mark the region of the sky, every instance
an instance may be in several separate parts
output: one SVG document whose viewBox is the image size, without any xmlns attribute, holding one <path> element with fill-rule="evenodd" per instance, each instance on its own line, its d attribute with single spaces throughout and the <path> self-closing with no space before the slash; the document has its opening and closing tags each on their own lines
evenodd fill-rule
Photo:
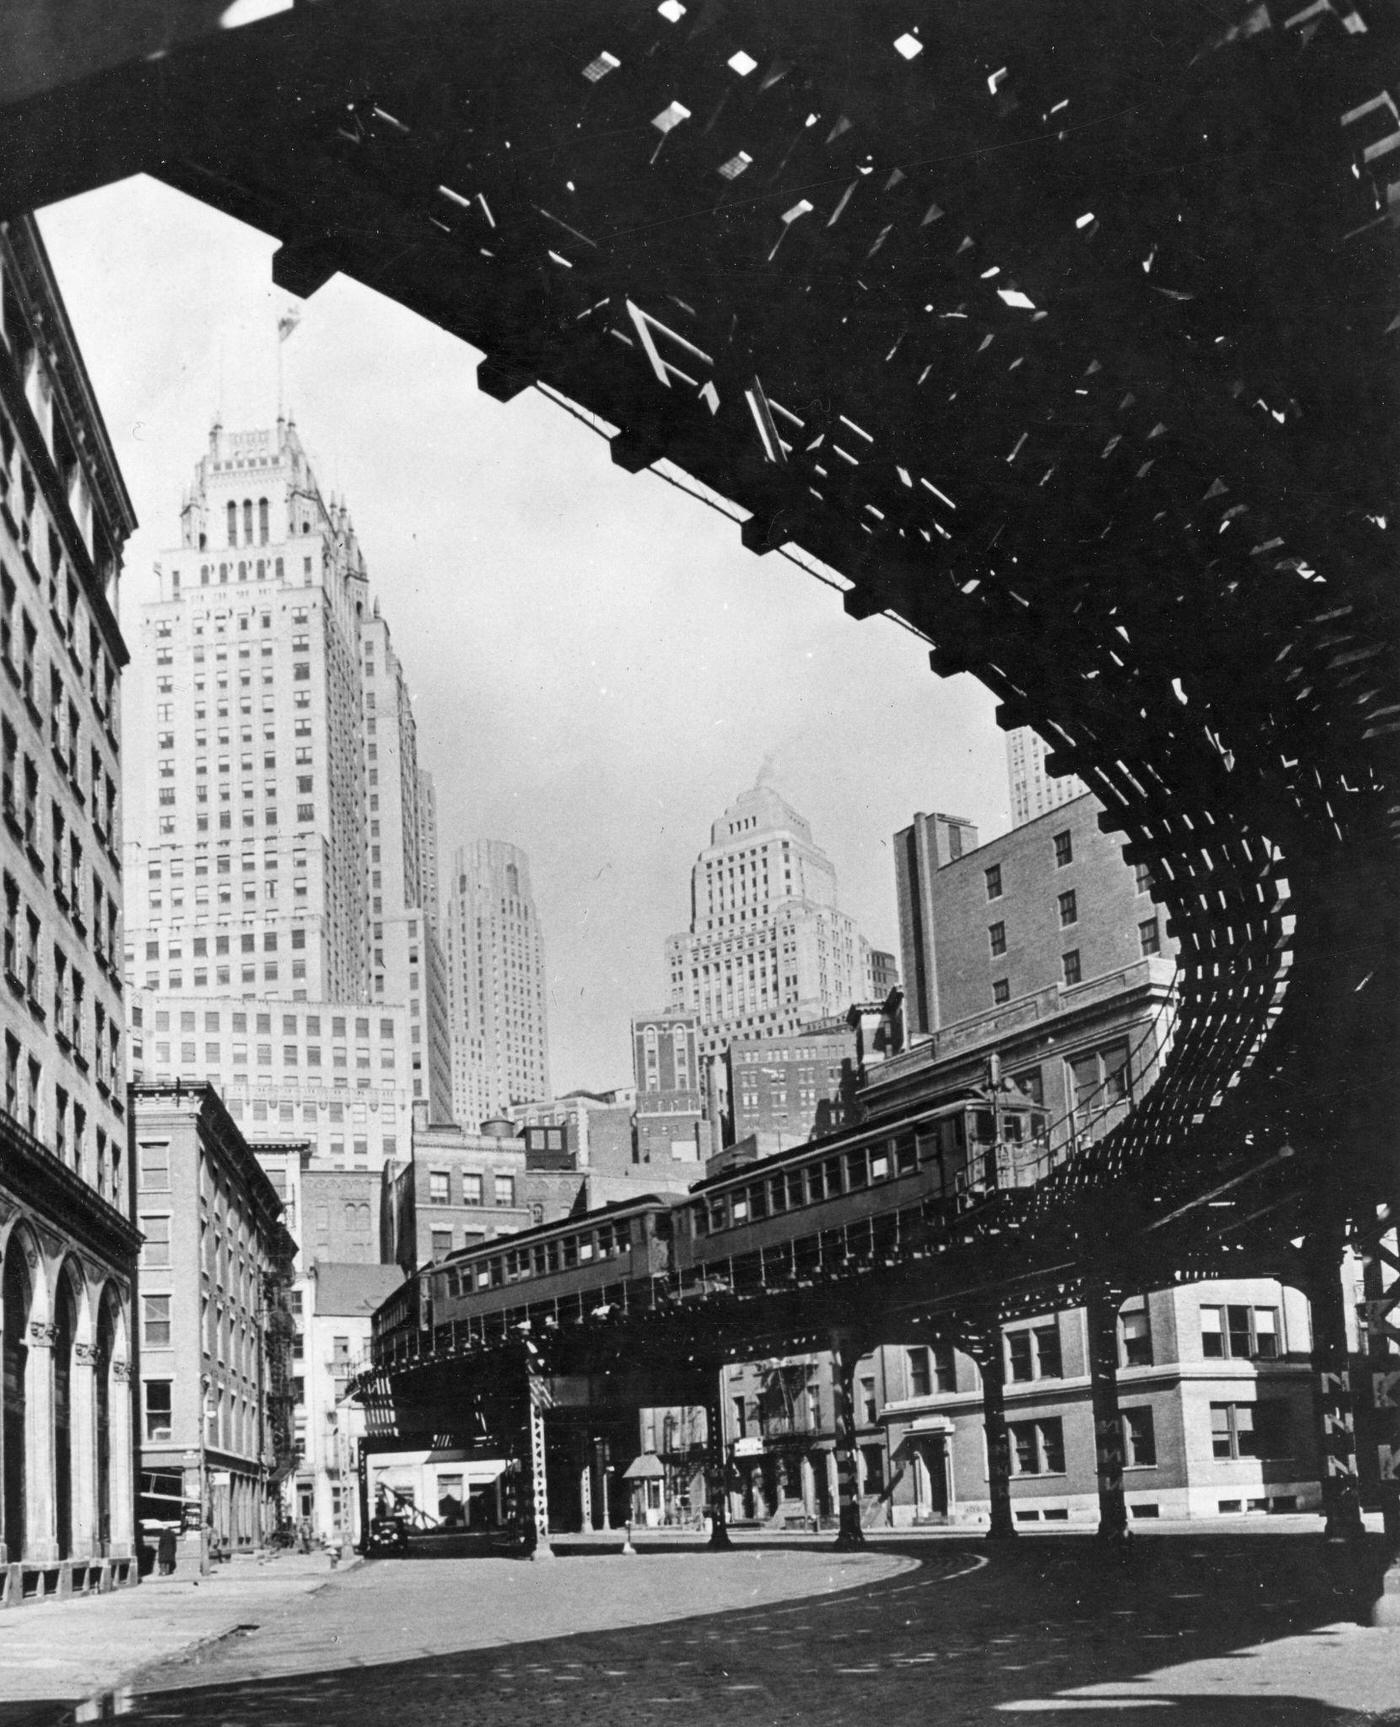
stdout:
<svg viewBox="0 0 1400 1727">
<path fill-rule="evenodd" d="M 762 771 L 804 817 L 837 869 L 840 903 L 875 946 L 898 952 L 891 836 L 920 809 L 971 818 L 987 839 L 1010 825 L 1005 753 L 989 692 L 967 675 L 941 682 L 928 670 L 927 645 L 890 619 L 848 620 L 837 593 L 781 558 L 747 553 L 734 523 L 650 473 L 628 476 L 611 464 L 603 438 L 533 390 L 503 406 L 476 391 L 476 350 L 340 275 L 302 304 L 271 284 L 272 239 L 144 178 L 46 209 L 39 221 L 141 525 L 127 545 L 120 617 L 132 645 L 161 551 L 178 543 L 178 505 L 216 413 L 230 431 L 271 426 L 281 395 L 310 453 L 323 492 L 345 498 L 414 697 L 420 762 L 436 780 L 444 894 L 453 848 L 479 838 L 507 840 L 527 851 L 546 950 L 551 1071 L 555 1092 L 631 1084 L 629 1016 L 665 1004 L 664 938 L 688 925 L 690 870 L 714 820 Z M 140 691 L 124 692 L 128 759 L 139 753 Z M 299 305 L 300 325 L 279 345 L 278 318 Z"/>
</svg>

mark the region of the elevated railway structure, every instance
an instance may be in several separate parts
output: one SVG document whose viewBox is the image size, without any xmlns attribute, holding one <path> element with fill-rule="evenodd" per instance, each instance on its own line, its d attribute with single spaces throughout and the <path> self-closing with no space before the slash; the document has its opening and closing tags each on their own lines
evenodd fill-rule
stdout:
<svg viewBox="0 0 1400 1727">
<path fill-rule="evenodd" d="M 972 671 L 998 695 L 1004 725 L 1033 724 L 1101 799 L 1129 857 L 1151 864 L 1181 946 L 1179 1006 L 1167 1069 L 1121 1127 L 1035 1183 L 950 1223 L 924 1292 L 989 1324 L 1013 1307 L 1246 1262 L 1313 1279 L 1334 1449 L 1334 1513 L 1352 1517 L 1350 1386 L 1332 1273 L 1343 1242 L 1378 1243 L 1396 1198 L 1397 842 L 1397 345 L 1400 341 L 1400 19 L 1379 0 L 1268 0 L 1210 11 L 1169 1 L 819 7 L 798 0 L 588 0 L 546 9 L 486 0 L 322 0 L 235 28 L 242 6 L 22 0 L 0 19 L 0 215 L 143 170 L 279 238 L 274 277 L 300 295 L 344 271 L 481 348 L 480 387 L 503 403 L 534 388 L 587 420 L 625 470 L 655 469 L 729 514 L 763 581 L 763 559 L 791 558 L 837 588 L 853 620 L 888 612 L 928 639 L 936 672 Z M 1398 1332 L 1385 1247 L 1373 1252 L 1368 1341 L 1385 1384 Z M 1393 1472 L 1400 1441 L 1383 1391 L 1381 1470 Z M 816 1297 L 762 1303 L 799 1326 Z"/>
</svg>

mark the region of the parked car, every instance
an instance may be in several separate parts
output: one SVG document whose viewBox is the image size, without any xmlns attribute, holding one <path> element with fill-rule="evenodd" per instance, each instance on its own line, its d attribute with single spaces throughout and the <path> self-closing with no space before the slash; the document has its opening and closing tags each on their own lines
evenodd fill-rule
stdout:
<svg viewBox="0 0 1400 1727">
<path fill-rule="evenodd" d="M 405 1522 L 401 1517 L 389 1516 L 378 1516 L 371 1520 L 365 1544 L 365 1556 L 402 1555 L 408 1551 L 408 1536 Z"/>
</svg>

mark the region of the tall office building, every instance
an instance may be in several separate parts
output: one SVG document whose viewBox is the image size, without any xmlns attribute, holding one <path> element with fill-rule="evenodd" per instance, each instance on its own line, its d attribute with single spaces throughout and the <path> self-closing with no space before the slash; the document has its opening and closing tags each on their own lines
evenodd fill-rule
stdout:
<svg viewBox="0 0 1400 1727">
<path fill-rule="evenodd" d="M 853 920 L 838 909 L 835 867 L 812 839 L 810 825 L 773 788 L 760 784 L 742 794 L 712 827 L 710 842 L 692 869 L 690 929 L 666 940 L 669 1009 L 699 1017 L 701 1056 L 719 1054 L 733 1038 L 792 1032 L 816 1020 L 842 1014 L 866 992 L 859 933 Z"/>
<path fill-rule="evenodd" d="M 1088 788 L 1074 775 L 1055 776 L 1048 772 L 1045 764 L 1049 750 L 1044 740 L 1029 726 L 1014 728 L 1007 734 L 1006 745 L 1012 809 L 1012 826 L 1019 826 L 1086 793 Z"/>
<path fill-rule="evenodd" d="M 232 433 L 215 424 L 182 505 L 180 543 L 161 559 L 159 599 L 143 608 L 140 656 L 154 699 L 144 787 L 133 787 L 127 886 L 127 969 L 133 995 L 133 1061 L 147 1077 L 180 1076 L 214 1082 L 250 1139 L 306 1137 L 316 1161 L 374 1169 L 408 1142 L 413 1098 L 447 1100 L 431 1064 L 445 1049 L 442 969 L 421 903 L 418 776 L 412 707 L 386 624 L 371 601 L 367 571 L 346 507 L 324 499 L 293 423 L 280 419 L 275 429 Z"/>
<path fill-rule="evenodd" d="M 543 939 L 532 896 L 527 855 L 513 844 L 480 840 L 455 852 L 446 915 L 446 935 L 452 1055 L 452 1100 L 455 1119 L 468 1128 L 509 1113 L 512 1105 L 550 1096 Z"/>
<path fill-rule="evenodd" d="M 431 774 L 419 768 L 418 810 L 420 881 L 423 906 L 435 931 L 441 940 L 438 824 L 435 786 Z"/>
</svg>

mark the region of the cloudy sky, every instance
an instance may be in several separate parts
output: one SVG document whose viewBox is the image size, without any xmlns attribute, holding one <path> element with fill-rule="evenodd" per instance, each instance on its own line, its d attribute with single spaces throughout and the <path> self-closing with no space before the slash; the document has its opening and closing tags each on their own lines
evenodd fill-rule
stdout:
<svg viewBox="0 0 1400 1727">
<path fill-rule="evenodd" d="M 546 939 L 554 1089 L 629 1084 L 628 1015 L 664 1002 L 663 940 L 688 922 L 690 868 L 712 822 L 770 760 L 774 783 L 807 818 L 838 871 L 841 902 L 875 945 L 897 950 L 890 837 L 917 810 L 939 809 L 973 818 L 987 837 L 1009 824 L 1004 749 L 987 691 L 967 677 L 940 683 L 928 670 L 925 645 L 890 620 L 848 621 L 836 594 L 780 558 L 747 554 L 734 524 L 650 474 L 629 477 L 611 465 L 604 440 L 533 391 L 504 407 L 476 393 L 476 352 L 359 285 L 337 276 L 302 308 L 302 323 L 282 348 L 284 394 L 326 490 L 348 500 L 381 604 L 415 692 L 420 758 L 437 782 L 445 873 L 454 847 L 476 837 L 510 840 L 527 850 Z M 42 228 L 141 523 L 128 548 L 121 611 L 131 640 L 162 549 L 177 542 L 179 500 L 216 411 L 231 430 L 271 425 L 279 398 L 277 320 L 294 302 L 270 283 L 271 240 L 147 180 L 133 180 L 43 212 Z M 128 749 L 141 710 L 129 700 Z"/>
</svg>

